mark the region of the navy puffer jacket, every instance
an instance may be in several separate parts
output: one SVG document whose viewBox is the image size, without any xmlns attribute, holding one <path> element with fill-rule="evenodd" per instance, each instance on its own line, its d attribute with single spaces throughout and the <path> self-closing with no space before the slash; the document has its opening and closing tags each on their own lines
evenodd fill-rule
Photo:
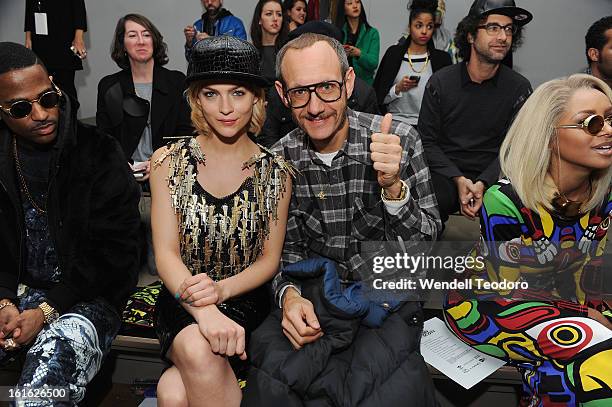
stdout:
<svg viewBox="0 0 612 407">
<path fill-rule="evenodd" d="M 296 406 L 388 407 L 408 405 L 422 407 L 437 406 L 433 384 L 424 361 L 418 351 L 423 323 L 423 315 L 419 302 L 406 302 L 384 320 L 379 328 L 371 328 L 361 323 L 368 312 L 368 304 L 342 295 L 337 277 L 332 278 L 335 270 L 330 271 L 330 261 L 325 259 L 303 261 L 290 266 L 282 271 L 300 282 L 303 296 L 312 302 L 324 334 L 320 339 L 296 352 L 281 330 L 282 310 L 277 310 L 253 333 L 248 351 L 252 364 L 242 402 L 243 406 Z"/>
</svg>

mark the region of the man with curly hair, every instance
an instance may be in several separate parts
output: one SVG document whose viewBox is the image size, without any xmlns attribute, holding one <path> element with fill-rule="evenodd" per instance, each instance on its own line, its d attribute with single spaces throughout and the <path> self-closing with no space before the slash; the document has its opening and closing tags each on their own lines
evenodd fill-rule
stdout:
<svg viewBox="0 0 612 407">
<path fill-rule="evenodd" d="M 500 172 L 498 156 L 500 146 L 513 118 L 532 91 L 530 81 L 501 63 L 506 56 L 520 45 L 522 38 L 522 28 L 533 18 L 530 12 L 516 6 L 514 0 L 475 0 L 468 14 L 459 24 L 456 31 L 455 43 L 464 62 L 437 71 L 428 82 L 423 99 L 418 125 L 431 173 L 442 221 L 446 221 L 449 215 L 459 210 L 464 216 L 473 219 L 479 211 L 485 189 L 496 181 Z"/>
</svg>

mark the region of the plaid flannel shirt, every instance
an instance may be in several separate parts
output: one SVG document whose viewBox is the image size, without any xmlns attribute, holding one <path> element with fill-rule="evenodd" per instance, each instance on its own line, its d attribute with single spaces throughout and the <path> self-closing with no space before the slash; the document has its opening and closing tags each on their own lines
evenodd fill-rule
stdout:
<svg viewBox="0 0 612 407">
<path fill-rule="evenodd" d="M 394 120 L 391 132 L 399 136 L 403 147 L 400 176 L 409 186 L 409 199 L 396 215 L 389 215 L 381 198 L 381 191 L 370 155 L 369 146 L 372 133 L 379 132 L 382 116 L 356 112 L 349 109 L 347 113 L 349 124 L 349 135 L 342 148 L 333 159 L 331 167 L 326 166 L 315 154 L 308 137 L 299 127 L 274 144 L 272 150 L 294 165 L 299 172 L 294 180 L 281 266 L 291 264 L 307 258 L 321 256 L 336 261 L 341 280 L 353 280 L 353 272 L 367 265 L 360 255 L 360 243 L 365 241 L 434 240 L 441 226 L 439 213 L 419 134 L 414 127 Z M 273 287 L 276 300 L 283 287 L 293 283 L 280 273 L 274 278 Z M 322 192 L 324 199 L 318 197 Z"/>
</svg>

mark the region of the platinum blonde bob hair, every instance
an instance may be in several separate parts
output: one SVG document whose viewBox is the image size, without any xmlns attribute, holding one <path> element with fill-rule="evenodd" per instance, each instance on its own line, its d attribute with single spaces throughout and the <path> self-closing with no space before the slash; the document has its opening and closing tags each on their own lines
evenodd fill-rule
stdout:
<svg viewBox="0 0 612 407">
<path fill-rule="evenodd" d="M 612 91 L 606 83 L 594 76 L 583 74 L 576 74 L 568 77 L 551 80 L 540 85 L 528 99 L 517 115 L 506 136 L 500 150 L 500 160 L 502 175 L 509 179 L 512 185 L 525 206 L 537 212 L 539 207 L 543 207 L 549 211 L 553 210 L 552 201 L 558 188 L 549 172 L 552 159 L 557 158 L 557 127 L 566 109 L 568 102 L 575 92 L 580 89 L 593 89 L 603 92 L 612 104 Z M 604 170 L 594 170 L 591 174 L 591 197 L 581 205 L 581 213 L 586 213 L 600 204 L 609 190 L 612 178 L 612 166 Z"/>
</svg>

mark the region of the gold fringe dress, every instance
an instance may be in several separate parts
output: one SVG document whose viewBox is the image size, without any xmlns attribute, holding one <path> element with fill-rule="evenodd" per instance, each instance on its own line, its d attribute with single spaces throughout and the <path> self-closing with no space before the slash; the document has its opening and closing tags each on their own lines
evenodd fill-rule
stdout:
<svg viewBox="0 0 612 407">
<path fill-rule="evenodd" d="M 270 223 L 277 219 L 278 202 L 283 194 L 286 177 L 293 175 L 293 170 L 282 157 L 277 156 L 260 146 L 261 153 L 244 163 L 244 167 L 253 168 L 253 175 L 247 178 L 235 192 L 223 197 L 212 196 L 197 180 L 197 167 L 199 163 L 205 164 L 205 158 L 196 139 L 180 140 L 169 146 L 167 150 L 153 165 L 158 166 L 165 160 L 170 160 L 167 180 L 170 191 L 170 198 L 178 220 L 181 258 L 192 274 L 207 273 L 213 280 L 218 281 L 237 274 L 249 266 L 261 255 L 264 243 L 270 232 Z M 230 299 L 217 306 L 221 312 L 245 328 L 247 341 L 251 333 L 269 313 L 271 299 L 266 286 L 262 286 L 244 295 Z M 160 341 L 162 358 L 170 362 L 165 356 L 176 335 L 185 327 L 196 322 L 163 285 L 156 307 L 155 327 Z M 245 367 L 239 358 L 234 357 L 229 360 L 236 372 Z"/>
</svg>

